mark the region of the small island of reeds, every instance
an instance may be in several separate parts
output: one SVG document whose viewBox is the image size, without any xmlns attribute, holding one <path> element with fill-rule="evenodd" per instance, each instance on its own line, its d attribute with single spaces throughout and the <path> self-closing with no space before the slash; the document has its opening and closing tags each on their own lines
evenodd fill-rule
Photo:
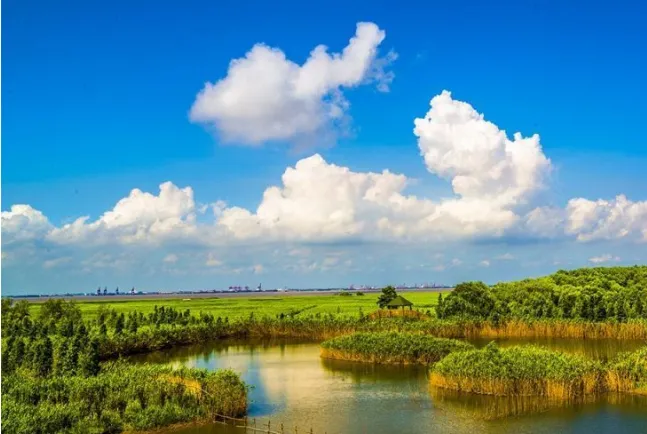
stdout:
<svg viewBox="0 0 647 434">
<path fill-rule="evenodd" d="M 325 358 L 364 362 L 390 364 L 433 364 L 454 351 L 464 351 L 473 349 L 472 345 L 462 341 L 420 334 L 393 332 L 376 332 L 374 333 L 356 333 L 338 337 L 325 341 L 321 345 L 321 356 Z"/>
<path fill-rule="evenodd" d="M 499 349 L 493 341 L 482 349 L 451 353 L 434 366 L 431 376 L 431 385 L 465 392 L 503 396 L 543 396 L 558 399 L 569 399 L 598 394 L 605 390 L 604 372 L 600 364 L 582 357 L 549 350 L 534 346 L 522 346 Z"/>
</svg>

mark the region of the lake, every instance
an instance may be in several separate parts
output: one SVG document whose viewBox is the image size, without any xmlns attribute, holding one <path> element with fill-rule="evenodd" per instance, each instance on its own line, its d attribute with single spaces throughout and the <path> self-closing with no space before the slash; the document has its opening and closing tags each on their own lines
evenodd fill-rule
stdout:
<svg viewBox="0 0 647 434">
<path fill-rule="evenodd" d="M 581 433 L 590 434 L 600 432 L 647 433 L 647 397 L 613 395 L 591 402 L 565 405 L 536 398 L 500 398 L 460 394 L 429 388 L 428 369 L 421 366 L 386 366 L 320 359 L 318 343 L 289 341 L 249 342 L 222 341 L 200 346 L 185 347 L 134 357 L 136 361 L 167 363 L 210 369 L 230 368 L 240 373 L 245 381 L 254 387 L 250 392 L 249 419 L 256 419 L 257 426 L 270 420 L 273 430 L 283 423 L 286 433 L 307 432 L 312 428 L 314 433 L 368 433 L 372 434 L 393 433 L 516 433 Z M 557 339 L 523 340 L 500 340 L 500 346 L 530 342 L 556 349 L 574 352 L 601 359 L 612 357 L 619 351 L 630 351 L 645 343 L 634 341 Z M 176 434 L 207 434 L 241 433 L 245 430 L 214 424 L 167 430 Z M 491 339 L 472 340 L 478 346 L 486 345 Z"/>
</svg>

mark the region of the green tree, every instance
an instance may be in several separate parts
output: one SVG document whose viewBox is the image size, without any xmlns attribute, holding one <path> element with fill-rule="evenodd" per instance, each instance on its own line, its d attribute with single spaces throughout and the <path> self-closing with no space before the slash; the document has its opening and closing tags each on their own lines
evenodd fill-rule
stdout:
<svg viewBox="0 0 647 434">
<path fill-rule="evenodd" d="M 2 352 L 1 370 L 3 375 L 6 375 L 14 370 L 14 361 L 13 352 L 15 347 L 16 339 L 15 335 L 10 335 L 5 342 Z"/>
<path fill-rule="evenodd" d="M 124 315 L 122 312 L 118 317 L 115 323 L 115 334 L 118 335 L 122 334 L 124 327 L 124 321 L 125 323 Z"/>
<path fill-rule="evenodd" d="M 438 301 L 436 309 L 436 314 L 437 318 L 442 318 L 444 317 L 443 304 L 443 299 L 442 294 L 443 293 L 439 294 Z"/>
<path fill-rule="evenodd" d="M 64 364 L 63 369 L 65 373 L 72 375 L 76 373 L 78 368 L 78 359 L 80 354 L 82 350 L 80 336 L 76 335 L 71 341 L 68 346 L 65 356 Z"/>
<path fill-rule="evenodd" d="M 138 329 L 138 325 L 137 316 L 136 314 L 134 315 L 129 315 L 128 326 L 127 328 L 130 333 L 136 333 Z"/>
<path fill-rule="evenodd" d="M 90 342 L 79 358 L 79 370 L 81 374 L 87 377 L 92 376 L 96 376 L 99 372 L 99 341 L 95 338 L 90 341 Z"/>
<path fill-rule="evenodd" d="M 388 303 L 397 297 L 397 293 L 395 288 L 390 285 L 382 289 L 382 293 L 379 297 L 377 303 L 380 309 L 385 308 Z"/>
<path fill-rule="evenodd" d="M 442 313 L 444 318 L 456 316 L 473 317 L 487 319 L 493 312 L 495 304 L 495 300 L 488 286 L 481 282 L 466 282 L 457 285 L 453 291 L 443 300 L 443 304 Z"/>
<path fill-rule="evenodd" d="M 53 360 L 53 351 L 51 339 L 48 336 L 37 341 L 34 352 L 33 367 L 36 374 L 42 377 L 47 377 L 52 370 Z"/>
<path fill-rule="evenodd" d="M 64 338 L 60 340 L 60 341 L 55 351 L 53 371 L 55 375 L 64 375 L 66 372 L 66 358 L 68 354 L 69 339 Z"/>
</svg>

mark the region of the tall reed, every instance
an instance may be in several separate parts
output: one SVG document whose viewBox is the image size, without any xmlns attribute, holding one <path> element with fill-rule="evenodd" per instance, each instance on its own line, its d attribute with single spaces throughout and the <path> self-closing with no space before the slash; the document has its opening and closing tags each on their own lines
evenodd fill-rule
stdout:
<svg viewBox="0 0 647 434">
<path fill-rule="evenodd" d="M 606 374 L 609 391 L 640 394 L 647 395 L 647 346 L 642 348 L 633 352 L 621 353 L 614 360 L 609 363 Z"/>
<path fill-rule="evenodd" d="M 356 333 L 327 340 L 321 344 L 321 356 L 327 358 L 376 363 L 390 363 L 405 364 L 409 363 L 422 364 L 431 364 L 440 360 L 448 354 L 454 351 L 464 351 L 474 348 L 471 344 L 457 340 L 433 337 L 428 335 L 392 332 L 383 332 L 379 333 Z"/>
<path fill-rule="evenodd" d="M 523 346 L 500 349 L 493 342 L 483 349 L 460 352 L 450 354 L 434 366 L 431 375 L 431 384 L 435 386 L 473 393 L 506 396 L 543 396 L 561 399 L 579 398 L 586 395 L 602 393 L 605 389 L 602 367 L 599 363 L 587 360 L 581 357 L 548 350 L 533 346 Z"/>
</svg>

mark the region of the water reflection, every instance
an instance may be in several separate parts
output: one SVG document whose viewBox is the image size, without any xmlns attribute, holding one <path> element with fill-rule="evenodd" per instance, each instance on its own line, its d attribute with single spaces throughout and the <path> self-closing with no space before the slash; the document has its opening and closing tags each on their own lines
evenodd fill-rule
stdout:
<svg viewBox="0 0 647 434">
<path fill-rule="evenodd" d="M 547 433 L 566 432 L 585 433 L 600 432 L 599 427 L 613 427 L 613 432 L 644 432 L 647 425 L 647 398 L 628 401 L 624 398 L 594 403 L 583 403 L 572 406 L 552 406 L 538 400 L 526 401 L 469 396 L 453 396 L 430 388 L 426 368 L 421 366 L 400 366 L 378 365 L 320 359 L 318 343 L 280 341 L 250 342 L 223 342 L 193 347 L 177 348 L 169 351 L 135 357 L 140 361 L 180 364 L 210 369 L 229 368 L 236 370 L 251 385 L 249 415 L 260 423 L 271 420 L 273 425 L 283 423 L 287 432 L 293 432 L 296 425 L 302 433 L 313 429 L 315 433 L 372 433 L 451 433 Z M 220 425 L 199 426 L 173 431 L 184 434 L 204 434 L 243 433 Z"/>
</svg>

